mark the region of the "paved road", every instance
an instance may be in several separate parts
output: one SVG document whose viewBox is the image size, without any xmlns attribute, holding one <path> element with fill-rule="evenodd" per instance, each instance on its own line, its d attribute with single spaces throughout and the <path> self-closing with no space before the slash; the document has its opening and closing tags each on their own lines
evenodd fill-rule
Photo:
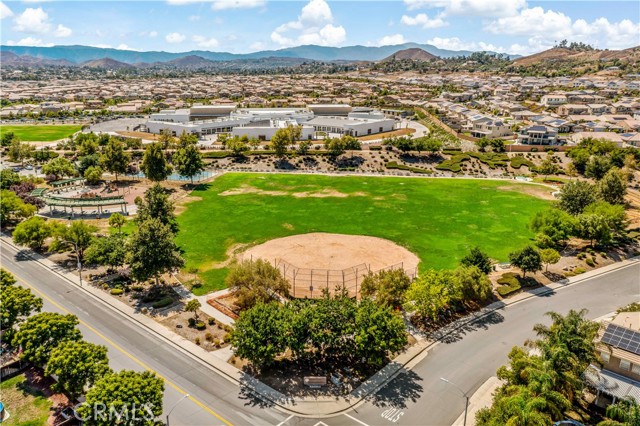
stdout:
<svg viewBox="0 0 640 426">
<path fill-rule="evenodd" d="M 233 384 L 184 354 L 173 349 L 152 334 L 131 323 L 56 275 L 52 274 L 35 262 L 16 255 L 15 249 L 2 245 L 2 266 L 16 275 L 24 286 L 26 282 L 45 296 L 45 309 L 53 311 L 71 311 L 83 321 L 82 330 L 85 339 L 108 346 L 112 368 L 141 370 L 147 366 L 169 380 L 165 394 L 165 411 L 187 392 L 196 397 L 181 402 L 171 416 L 173 425 L 216 425 L 220 424 L 300 426 L 379 425 L 451 425 L 465 407 L 459 392 L 438 379 L 444 376 L 471 394 L 504 363 L 511 347 L 532 336 L 532 325 L 546 321 L 544 313 L 551 310 L 565 313 L 570 309 L 588 308 L 591 319 L 602 316 L 629 302 L 640 300 L 640 262 L 559 290 L 551 295 L 532 298 L 496 312 L 480 323 L 462 330 L 436 346 L 412 371 L 401 374 L 378 393 L 349 413 L 326 419 L 305 419 L 283 414 L 245 395 Z"/>
</svg>

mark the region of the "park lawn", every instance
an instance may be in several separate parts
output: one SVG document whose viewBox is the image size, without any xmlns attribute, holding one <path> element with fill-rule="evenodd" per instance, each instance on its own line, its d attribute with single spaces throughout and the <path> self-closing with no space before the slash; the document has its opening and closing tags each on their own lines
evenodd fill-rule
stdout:
<svg viewBox="0 0 640 426">
<path fill-rule="evenodd" d="M 9 411 L 10 417 L 3 425 L 38 426 L 46 425 L 49 417 L 50 408 L 52 404 L 40 390 L 32 386 L 26 381 L 24 373 L 0 383 L 0 392 L 5 408 Z"/>
<path fill-rule="evenodd" d="M 83 125 L 2 125 L 0 128 L 0 134 L 7 132 L 13 132 L 18 139 L 24 142 L 48 142 L 66 138 L 70 136 L 81 129 Z"/>
<path fill-rule="evenodd" d="M 524 189 L 524 184 L 490 180 L 377 177 L 349 177 L 285 174 L 255 174 L 227 173 L 206 184 L 200 185 L 191 194 L 195 198 L 178 218 L 180 229 L 176 242 L 183 249 L 188 272 L 196 269 L 204 285 L 195 291 L 200 295 L 224 287 L 223 279 L 227 272 L 217 265 L 226 259 L 227 249 L 237 244 L 259 244 L 271 239 L 302 233 L 323 232 L 382 237 L 398 243 L 416 254 L 421 260 L 420 269 L 455 267 L 471 246 L 478 245 L 498 261 L 506 261 L 510 252 L 527 244 L 533 235 L 527 227 L 533 214 L 548 206 L 549 202 L 517 191 L 498 189 L 513 186 Z M 226 191 L 234 195 L 220 195 Z"/>
</svg>

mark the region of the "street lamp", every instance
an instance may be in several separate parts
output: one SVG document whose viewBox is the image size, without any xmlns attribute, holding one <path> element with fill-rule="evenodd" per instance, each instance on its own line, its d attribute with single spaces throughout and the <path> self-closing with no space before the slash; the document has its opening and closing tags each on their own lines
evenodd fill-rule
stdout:
<svg viewBox="0 0 640 426">
<path fill-rule="evenodd" d="M 169 411 L 166 417 L 166 426 L 169 426 L 169 417 L 171 413 L 177 406 L 182 401 L 190 396 L 189 394 L 186 394 L 176 402 Z"/>
<path fill-rule="evenodd" d="M 463 426 L 466 426 L 469 401 L 469 397 L 467 393 L 465 392 L 458 386 L 452 382 L 446 379 L 441 377 L 440 380 L 445 382 L 449 384 L 461 392 L 465 399 L 465 408 Z"/>
<path fill-rule="evenodd" d="M 75 254 L 76 252 L 77 262 L 77 267 L 79 271 L 80 286 L 82 287 L 82 264 L 80 260 L 80 256 L 77 243 L 73 241 L 67 240 L 60 240 L 60 241 L 71 244 L 74 246 Z"/>
</svg>

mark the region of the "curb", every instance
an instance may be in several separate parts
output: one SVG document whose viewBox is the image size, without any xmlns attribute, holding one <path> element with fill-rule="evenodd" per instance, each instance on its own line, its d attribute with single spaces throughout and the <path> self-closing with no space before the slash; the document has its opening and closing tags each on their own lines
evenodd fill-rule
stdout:
<svg viewBox="0 0 640 426">
<path fill-rule="evenodd" d="M 409 371 L 428 354 L 429 350 L 436 345 L 445 337 L 465 326 L 480 320 L 499 310 L 533 298 L 550 294 L 559 289 L 566 288 L 590 279 L 621 269 L 636 265 L 640 260 L 639 256 L 606 266 L 600 270 L 590 271 L 565 284 L 557 283 L 552 283 L 548 286 L 533 290 L 523 297 L 509 302 L 499 301 L 493 303 L 494 307 L 486 307 L 475 315 L 471 313 L 469 318 L 464 318 L 453 327 L 432 341 L 424 340 L 413 347 L 419 350 L 414 354 L 408 354 L 411 349 L 401 354 L 354 390 L 349 395 L 358 399 L 352 403 L 348 401 L 347 406 L 334 411 L 321 413 L 310 413 L 297 411 L 284 404 L 265 395 L 256 388 L 261 385 L 268 387 L 246 373 L 236 369 L 243 378 L 243 382 L 200 356 L 182 347 L 166 336 L 150 327 L 138 319 L 117 307 L 110 298 L 103 299 L 85 288 L 80 286 L 62 273 L 42 263 L 43 257 L 29 249 L 22 249 L 11 242 L 5 241 L 10 238 L 2 233 L 2 242 L 19 251 L 28 251 L 27 256 L 49 271 L 54 273 L 83 291 L 91 297 L 107 304 L 110 308 L 122 316 L 132 320 L 146 330 L 177 348 L 186 355 L 196 360 L 237 385 L 251 387 L 251 393 L 272 404 L 281 411 L 301 417 L 312 418 L 325 418 L 339 415 L 365 403 L 367 397 L 377 392 L 401 373 L 405 368 Z M 380 383 L 374 384 L 376 376 L 387 367 L 391 370 Z M 297 401 L 286 397 L 283 399 L 300 403 L 310 403 L 317 404 L 323 402 L 316 399 L 307 401 Z M 397 359 L 404 356 L 410 356 L 406 360 L 396 363 Z"/>
</svg>

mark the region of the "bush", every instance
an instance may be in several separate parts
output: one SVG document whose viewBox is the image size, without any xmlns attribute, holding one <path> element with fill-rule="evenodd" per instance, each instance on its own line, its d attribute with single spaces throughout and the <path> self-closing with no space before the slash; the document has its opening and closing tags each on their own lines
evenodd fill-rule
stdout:
<svg viewBox="0 0 640 426">
<path fill-rule="evenodd" d="M 450 159 L 442 161 L 436 168 L 438 170 L 456 172 L 456 173 L 461 171 L 461 164 L 462 162 L 470 160 L 470 156 L 466 154 L 459 153 L 451 157 Z"/>
<path fill-rule="evenodd" d="M 124 291 L 120 288 L 112 288 L 110 292 L 111 295 L 122 295 Z"/>
<path fill-rule="evenodd" d="M 595 260 L 594 262 L 593 258 L 587 258 L 585 261 L 586 264 L 591 267 L 595 267 Z"/>
<path fill-rule="evenodd" d="M 172 304 L 175 301 L 170 297 L 165 297 L 152 304 L 153 309 L 158 309 L 166 307 Z"/>
<path fill-rule="evenodd" d="M 215 325 L 216 323 L 215 319 L 210 317 L 209 319 L 208 317 L 208 324 L 211 326 Z"/>
<path fill-rule="evenodd" d="M 523 157 L 519 156 L 515 157 L 510 158 L 510 164 L 512 168 L 517 169 L 522 168 L 520 167 L 525 166 L 531 169 L 535 168 L 535 164 L 529 160 Z"/>
<path fill-rule="evenodd" d="M 516 273 L 504 273 L 501 278 L 497 281 L 500 286 L 496 289 L 499 295 L 504 298 L 520 290 L 521 285 Z"/>
<path fill-rule="evenodd" d="M 135 291 L 136 292 L 140 292 L 144 290 L 143 286 L 139 285 L 133 285 L 135 286 L 131 286 L 131 290 Z"/>
<path fill-rule="evenodd" d="M 381 151 L 382 149 L 382 147 L 380 146 L 371 146 L 370 145 L 369 150 L 374 151 Z"/>
<path fill-rule="evenodd" d="M 430 174 L 434 173 L 430 170 L 427 170 L 415 167 L 409 166 L 403 164 L 399 164 L 395 161 L 391 161 L 384 164 L 387 169 L 395 169 L 409 171 L 414 173 L 425 174 Z"/>
<path fill-rule="evenodd" d="M 196 345 L 200 345 L 201 343 L 200 338 L 198 337 L 195 338 L 195 343 Z"/>
<path fill-rule="evenodd" d="M 191 317 L 189 318 L 188 319 L 188 325 L 191 327 L 195 327 L 196 322 L 195 318 Z"/>
<path fill-rule="evenodd" d="M 212 342 L 213 340 L 213 335 L 210 333 L 206 333 L 205 336 L 205 340 L 209 342 Z"/>
<path fill-rule="evenodd" d="M 213 343 L 215 347 L 219 348 L 221 345 L 221 343 L 219 339 L 215 339 Z"/>
<path fill-rule="evenodd" d="M 200 330 L 204 330 L 206 328 L 206 324 L 202 321 L 198 321 L 196 324 L 196 329 Z"/>
<path fill-rule="evenodd" d="M 534 148 L 531 149 L 531 152 L 538 152 L 538 149 L 534 147 Z"/>
<path fill-rule="evenodd" d="M 223 337 L 224 342 L 229 342 L 231 338 L 231 334 L 229 333 L 225 333 L 225 335 Z"/>
</svg>

